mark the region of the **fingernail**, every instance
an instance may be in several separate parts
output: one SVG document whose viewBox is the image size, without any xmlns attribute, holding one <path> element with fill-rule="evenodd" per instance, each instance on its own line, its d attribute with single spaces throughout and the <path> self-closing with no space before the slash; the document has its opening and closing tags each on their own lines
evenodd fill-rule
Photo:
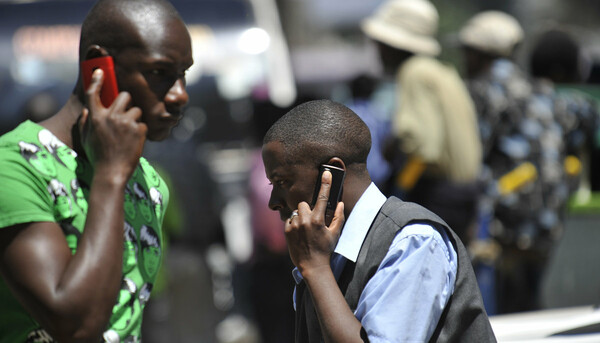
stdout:
<svg viewBox="0 0 600 343">
<path fill-rule="evenodd" d="M 102 69 L 98 68 L 93 71 L 93 77 L 100 77 L 102 75 L 103 71 Z"/>
</svg>

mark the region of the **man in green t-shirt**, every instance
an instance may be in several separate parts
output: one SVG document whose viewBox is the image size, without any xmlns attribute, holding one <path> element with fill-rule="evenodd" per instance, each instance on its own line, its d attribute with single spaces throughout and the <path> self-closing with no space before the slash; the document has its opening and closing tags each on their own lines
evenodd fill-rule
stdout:
<svg viewBox="0 0 600 343">
<path fill-rule="evenodd" d="M 190 36 L 185 25 L 172 5 L 164 0 L 99 0 L 91 10 L 83 23 L 79 51 L 80 61 L 103 56 L 113 56 L 118 87 L 121 92 L 108 109 L 100 99 L 100 90 L 107 76 L 98 70 L 94 73 L 89 87 L 84 89 L 81 74 L 70 98 L 58 113 L 41 123 L 25 122 L 0 138 L 0 321 L 0 342 L 66 342 L 79 341 L 136 342 L 141 340 L 142 313 L 156 278 L 162 252 L 162 221 L 169 198 L 169 192 L 163 180 L 141 154 L 146 139 L 159 141 L 165 139 L 181 117 L 183 107 L 188 101 L 185 85 L 185 71 L 193 64 Z"/>
</svg>

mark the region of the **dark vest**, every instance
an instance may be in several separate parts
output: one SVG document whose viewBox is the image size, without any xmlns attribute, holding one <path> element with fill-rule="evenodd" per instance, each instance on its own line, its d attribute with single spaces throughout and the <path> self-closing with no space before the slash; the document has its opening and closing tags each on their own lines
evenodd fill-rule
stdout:
<svg viewBox="0 0 600 343">
<path fill-rule="evenodd" d="M 497 342 L 486 313 L 470 259 L 464 246 L 458 237 L 441 218 L 423 207 L 414 203 L 404 202 L 392 196 L 386 201 L 370 227 L 355 264 L 348 261 L 338 283 L 351 310 L 355 310 L 360 296 L 366 284 L 375 273 L 386 254 L 396 234 L 407 224 L 419 222 L 431 224 L 437 227 L 444 227 L 458 255 L 458 265 L 454 291 L 442 313 L 441 317 L 429 342 Z M 310 293 L 305 291 L 305 285 L 303 281 L 296 289 L 296 302 L 297 306 L 295 335 L 297 343 L 322 343 L 321 330 Z M 363 328 L 361 335 L 364 341 L 369 342 Z"/>
</svg>

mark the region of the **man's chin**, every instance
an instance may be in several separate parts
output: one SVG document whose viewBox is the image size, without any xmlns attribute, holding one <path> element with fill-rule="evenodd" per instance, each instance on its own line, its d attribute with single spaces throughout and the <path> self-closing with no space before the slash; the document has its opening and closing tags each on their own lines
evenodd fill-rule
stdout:
<svg viewBox="0 0 600 343">
<path fill-rule="evenodd" d="M 170 129 L 167 129 L 152 131 L 149 130 L 146 135 L 147 140 L 155 142 L 160 142 L 166 140 L 171 134 L 172 128 L 168 128 Z"/>
</svg>

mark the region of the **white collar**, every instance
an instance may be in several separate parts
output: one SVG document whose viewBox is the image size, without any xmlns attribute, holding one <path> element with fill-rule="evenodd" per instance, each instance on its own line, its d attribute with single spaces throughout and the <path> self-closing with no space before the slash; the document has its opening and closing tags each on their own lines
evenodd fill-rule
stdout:
<svg viewBox="0 0 600 343">
<path fill-rule="evenodd" d="M 377 214 L 387 199 L 374 183 L 371 183 L 359 199 L 346 221 L 340 237 L 336 246 L 334 252 L 343 256 L 347 259 L 356 262 L 360 249 L 368 231 Z"/>
</svg>

